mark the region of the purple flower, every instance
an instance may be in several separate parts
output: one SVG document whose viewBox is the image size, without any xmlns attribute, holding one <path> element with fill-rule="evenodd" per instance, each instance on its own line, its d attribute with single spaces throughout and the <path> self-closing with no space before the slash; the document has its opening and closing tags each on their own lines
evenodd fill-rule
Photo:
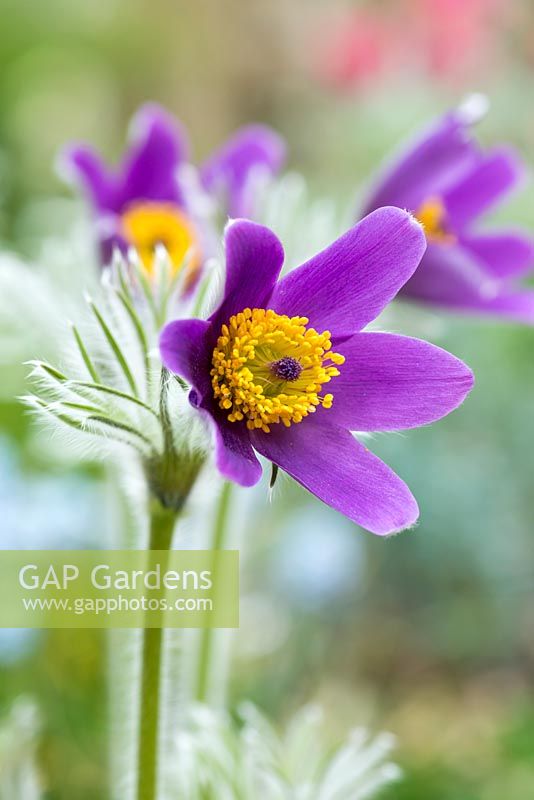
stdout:
<svg viewBox="0 0 534 800">
<path fill-rule="evenodd" d="M 285 161 L 286 147 L 281 137 L 269 128 L 261 125 L 250 125 L 242 128 L 235 134 L 200 167 L 201 182 L 207 192 L 214 194 L 220 198 L 230 217 L 241 217 L 252 218 L 254 209 L 254 195 L 258 180 L 271 177 L 280 171 Z"/>
<path fill-rule="evenodd" d="M 406 484 L 349 433 L 406 429 L 435 421 L 459 405 L 474 382 L 470 370 L 452 355 L 424 341 L 391 334 L 365 332 L 361 330 L 378 315 L 415 271 L 426 247 L 421 226 L 407 213 L 395 208 L 383 208 L 371 214 L 324 251 L 278 281 L 284 257 L 282 245 L 270 229 L 242 219 L 230 224 L 226 232 L 226 278 L 223 300 L 209 319 L 177 320 L 162 330 L 160 346 L 163 363 L 191 383 L 190 402 L 211 420 L 215 434 L 216 463 L 223 476 L 247 487 L 258 482 L 262 471 L 256 452 L 273 462 L 325 502 L 376 534 L 390 534 L 416 522 L 418 507 Z"/>
<path fill-rule="evenodd" d="M 90 201 L 97 219 L 103 263 L 108 263 L 114 246 L 124 250 L 130 245 L 135 246 L 145 266 L 151 268 L 156 245 L 164 244 L 174 264 L 181 264 L 187 251 L 192 252 L 193 268 L 198 268 L 206 249 L 201 221 L 195 218 L 192 190 L 180 180 L 180 169 L 189 159 L 189 149 L 186 133 L 178 121 L 163 109 L 153 104 L 140 108 L 133 121 L 133 140 L 120 165 L 115 169 L 108 168 L 90 146 L 73 145 L 63 152 L 61 162 L 64 172 L 80 184 Z M 231 214 L 246 216 L 251 212 L 252 194 L 256 176 L 273 175 L 281 168 L 285 157 L 285 149 L 282 139 L 267 127 L 256 125 L 241 129 L 200 168 L 200 180 L 203 190 L 225 203 L 222 209 Z"/>
<path fill-rule="evenodd" d="M 518 185 L 525 171 L 513 150 L 502 146 L 484 152 L 473 137 L 469 128 L 475 117 L 464 107 L 441 118 L 413 144 L 409 145 L 385 170 L 365 204 L 364 214 L 384 205 L 394 205 L 411 211 L 424 225 L 428 243 L 427 250 L 419 268 L 400 292 L 403 297 L 460 311 L 490 314 L 523 322 L 534 323 L 534 292 L 521 289 L 518 280 L 534 266 L 534 241 L 523 233 L 512 230 L 482 232 L 475 226 L 479 218 Z"/>
</svg>

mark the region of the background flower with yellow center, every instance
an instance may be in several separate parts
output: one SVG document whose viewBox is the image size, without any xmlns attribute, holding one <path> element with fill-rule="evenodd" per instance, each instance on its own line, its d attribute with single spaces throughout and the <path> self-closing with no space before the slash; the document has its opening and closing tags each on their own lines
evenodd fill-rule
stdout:
<svg viewBox="0 0 534 800">
<path fill-rule="evenodd" d="M 193 232 L 201 239 L 202 260 L 207 257 L 205 242 L 214 238 L 210 222 L 202 216 L 193 219 L 192 209 L 198 207 L 199 195 L 213 203 L 223 215 L 248 216 L 253 215 L 256 186 L 279 172 L 285 160 L 285 143 L 276 132 L 264 125 L 249 125 L 240 129 L 198 168 L 198 181 L 181 181 L 181 171 L 189 161 L 189 147 L 186 133 L 178 121 L 164 109 L 152 103 L 140 108 L 132 121 L 133 141 L 117 169 L 108 168 L 90 146 L 76 145 L 66 148 L 60 158 L 61 173 L 81 185 L 93 208 L 103 265 L 110 263 L 114 247 L 125 252 L 131 241 L 125 234 L 124 226 L 128 227 L 147 269 L 152 261 L 149 254 L 151 233 L 168 236 L 167 249 L 180 250 L 182 238 Z M 144 214 L 131 216 L 135 210 Z"/>
<path fill-rule="evenodd" d="M 125 238 L 137 251 L 144 266 L 148 272 L 152 272 L 158 245 L 166 249 L 173 269 L 178 271 L 185 263 L 191 278 L 198 272 L 201 262 L 201 253 L 197 233 L 193 224 L 179 208 L 170 204 L 148 203 L 141 203 L 130 206 L 122 216 L 122 221 Z"/>
<path fill-rule="evenodd" d="M 426 342 L 392 334 L 363 332 L 363 328 L 377 316 L 412 275 L 425 251 L 426 241 L 421 225 L 409 214 L 397 208 L 382 208 L 371 214 L 326 249 L 278 281 L 284 258 L 282 244 L 268 228 L 243 220 L 234 221 L 226 230 L 226 279 L 223 300 L 209 319 L 176 320 L 164 327 L 159 341 L 163 363 L 191 384 L 190 401 L 211 423 L 215 437 L 216 466 L 225 477 L 247 487 L 259 481 L 262 471 L 256 452 L 273 462 L 325 502 L 376 534 L 387 535 L 416 522 L 418 506 L 405 483 L 350 433 L 407 429 L 437 420 L 459 405 L 472 386 L 472 372 L 454 356 Z"/>
<path fill-rule="evenodd" d="M 459 108 L 441 118 L 389 163 L 370 194 L 363 208 L 366 214 L 381 206 L 392 205 L 412 211 L 423 224 L 428 242 L 428 248 L 415 274 L 402 288 L 399 296 L 421 302 L 464 312 L 488 314 L 534 325 L 534 292 L 519 281 L 534 268 L 534 238 L 518 230 L 481 231 L 478 227 L 479 218 L 520 185 L 526 170 L 511 147 L 500 146 L 484 151 L 470 131 L 477 117 L 476 101 L 472 98 Z"/>
</svg>

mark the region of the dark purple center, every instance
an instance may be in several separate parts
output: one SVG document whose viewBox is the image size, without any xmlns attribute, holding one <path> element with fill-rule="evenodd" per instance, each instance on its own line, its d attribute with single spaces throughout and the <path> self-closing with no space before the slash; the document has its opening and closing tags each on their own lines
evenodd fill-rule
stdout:
<svg viewBox="0 0 534 800">
<path fill-rule="evenodd" d="M 280 379 L 286 381 L 294 381 L 298 379 L 302 371 L 302 366 L 299 361 L 286 355 L 277 361 L 271 363 L 270 368 L 273 374 Z"/>
</svg>

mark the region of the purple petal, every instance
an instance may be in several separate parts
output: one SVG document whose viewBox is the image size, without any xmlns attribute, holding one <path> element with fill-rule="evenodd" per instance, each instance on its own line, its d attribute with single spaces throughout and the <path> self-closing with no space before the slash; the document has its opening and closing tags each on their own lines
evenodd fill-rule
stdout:
<svg viewBox="0 0 534 800">
<path fill-rule="evenodd" d="M 216 326 L 225 322 L 234 314 L 246 308 L 264 308 L 270 297 L 280 272 L 284 259 L 283 247 L 274 233 L 264 226 L 245 220 L 235 220 L 226 227 L 225 238 L 226 264 L 226 277 L 223 303 L 214 315 Z"/>
<path fill-rule="evenodd" d="M 470 223 L 493 206 L 518 185 L 525 173 L 524 167 L 514 152 L 508 148 L 503 147 L 495 149 L 487 154 L 477 163 L 458 181 L 443 194 L 443 199 L 447 212 L 447 222 L 452 230 L 461 230 Z"/>
<path fill-rule="evenodd" d="M 480 152 L 461 114 L 452 113 L 445 116 L 422 134 L 415 142 L 408 145 L 395 157 L 379 179 L 366 204 L 366 213 L 381 206 L 394 205 L 414 211 L 428 198 L 442 193 L 444 189 L 453 184 L 469 165 L 476 163 Z"/>
<path fill-rule="evenodd" d="M 440 297 L 447 298 L 459 292 L 489 297 L 495 295 L 498 290 L 498 283 L 486 270 L 484 264 L 474 257 L 470 250 L 454 244 L 436 244 L 430 243 L 419 267 L 419 268 L 402 289 L 401 295 L 414 297 L 420 299 L 436 300 Z"/>
<path fill-rule="evenodd" d="M 116 178 L 110 174 L 98 155 L 90 147 L 73 145 L 68 147 L 60 154 L 58 162 L 59 171 L 67 179 L 79 185 L 86 194 L 97 213 L 102 214 L 109 211 L 116 212 Z"/>
<path fill-rule="evenodd" d="M 464 363 L 440 348 L 421 340 L 385 333 L 358 333 L 336 348 L 347 360 L 340 368 L 340 375 L 328 383 L 328 391 L 335 395 L 332 409 L 318 409 L 317 416 L 330 423 L 356 431 L 379 431 L 407 429 L 430 423 L 446 415 L 461 403 L 473 385 L 473 374 Z"/>
<path fill-rule="evenodd" d="M 162 330 L 159 343 L 162 362 L 168 369 L 184 378 L 194 387 L 201 397 L 209 396 L 211 391 L 210 372 L 210 364 L 211 352 L 209 340 L 210 323 L 199 319 L 190 319 L 186 320 L 178 320 L 167 324 Z"/>
<path fill-rule="evenodd" d="M 215 419 L 215 453 L 216 465 L 219 471 L 224 477 L 237 483 L 242 486 L 249 487 L 254 485 L 260 480 L 262 473 L 262 468 L 252 448 L 246 427 L 242 424 L 228 422 L 221 416 Z"/>
<path fill-rule="evenodd" d="M 142 107 L 133 120 L 133 127 L 135 142 L 122 168 L 122 187 L 120 193 L 120 202 L 121 208 L 136 200 L 148 200 L 184 204 L 178 184 L 176 174 L 178 165 L 187 158 L 187 142 L 185 133 L 177 120 L 157 105 L 150 104 Z"/>
<path fill-rule="evenodd" d="M 254 188 L 254 175 L 274 175 L 282 168 L 286 155 L 286 148 L 283 139 L 274 131 L 268 127 L 260 125 L 251 125 L 241 129 L 210 157 L 201 168 L 201 180 L 207 191 L 225 195 L 227 202 L 227 211 L 231 217 L 245 217 L 250 215 L 253 205 L 250 190 Z"/>
<path fill-rule="evenodd" d="M 470 309 L 476 313 L 489 314 L 509 320 L 513 322 L 534 325 L 534 291 L 526 289 L 521 291 L 503 291 L 496 297 L 484 304 L 473 303 Z"/>
<path fill-rule="evenodd" d="M 523 275 L 530 271 L 534 265 L 534 241 L 531 237 L 519 232 L 509 231 L 511 232 L 503 232 L 479 234 L 463 234 L 459 240 L 462 246 L 473 253 L 478 260 L 482 262 L 492 276 L 499 280 L 504 280 Z"/>
<path fill-rule="evenodd" d="M 95 226 L 99 248 L 100 258 L 100 262 L 103 266 L 107 266 L 111 264 L 115 249 L 125 257 L 128 250 L 128 243 L 123 234 L 120 217 L 114 214 L 107 213 L 100 216 L 96 219 Z"/>
<path fill-rule="evenodd" d="M 186 379 L 193 387 L 190 394 L 190 402 L 208 418 L 215 434 L 215 456 L 218 469 L 227 478 L 245 486 L 252 486 L 260 479 L 262 472 L 261 466 L 252 449 L 246 427 L 238 423 L 229 423 L 214 405 L 213 401 L 210 377 L 211 340 L 209 335 L 211 326 L 209 322 L 196 319 L 173 321 L 165 326 L 160 336 L 160 350 L 163 363 L 168 369 Z"/>
<path fill-rule="evenodd" d="M 329 329 L 335 337 L 347 337 L 358 331 L 375 318 L 393 298 L 417 267 L 425 250 L 426 242 L 422 227 L 407 213 L 397 208 L 382 208 L 372 213 L 330 246 L 281 280 L 274 290 L 270 305 L 276 312 L 290 316 L 307 316 L 312 326 L 321 331 Z"/>
<path fill-rule="evenodd" d="M 309 418 L 286 429 L 281 425 L 273 426 L 270 433 L 254 432 L 250 436 L 256 450 L 279 466 L 313 494 L 361 526 L 379 535 L 388 535 L 414 524 L 418 516 L 417 504 L 406 484 L 388 467 L 345 430 L 333 425 L 324 424 L 323 420 Z"/>
<path fill-rule="evenodd" d="M 453 246 L 430 245 L 420 267 L 402 291 L 402 295 L 416 300 L 452 310 L 496 316 L 529 324 L 534 324 L 534 292 L 526 290 L 513 292 L 507 286 L 492 278 L 465 248 Z"/>
</svg>

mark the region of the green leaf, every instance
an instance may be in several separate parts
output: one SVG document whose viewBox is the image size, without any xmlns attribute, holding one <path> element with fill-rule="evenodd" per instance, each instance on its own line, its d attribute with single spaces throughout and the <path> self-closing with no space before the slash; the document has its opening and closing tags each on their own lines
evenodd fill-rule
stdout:
<svg viewBox="0 0 534 800">
<path fill-rule="evenodd" d="M 138 391 L 135 380 L 126 360 L 113 334 L 95 304 L 91 301 L 88 302 L 113 352 L 134 395 L 138 397 Z"/>
<path fill-rule="evenodd" d="M 148 344 L 143 325 L 135 309 L 127 295 L 122 290 L 117 290 L 117 295 L 128 315 L 136 332 L 143 355 L 145 366 L 148 371 L 149 366 Z"/>
<path fill-rule="evenodd" d="M 152 450 L 153 450 L 152 442 L 143 434 L 126 424 L 100 415 L 90 415 L 88 420 L 110 427 L 119 431 L 122 431 L 134 436 L 140 440 Z"/>
<path fill-rule="evenodd" d="M 78 330 L 74 324 L 71 324 L 72 331 L 82 358 L 91 377 L 96 382 L 100 382 L 100 377 L 92 361 L 80 335 Z"/>
<path fill-rule="evenodd" d="M 77 387 L 89 390 L 108 394 L 135 404 L 152 414 L 155 418 L 159 420 L 159 417 L 155 410 L 137 397 L 100 383 L 85 382 L 74 380 L 70 380 L 68 383 L 69 388 L 75 387 L 74 392 Z"/>
</svg>

